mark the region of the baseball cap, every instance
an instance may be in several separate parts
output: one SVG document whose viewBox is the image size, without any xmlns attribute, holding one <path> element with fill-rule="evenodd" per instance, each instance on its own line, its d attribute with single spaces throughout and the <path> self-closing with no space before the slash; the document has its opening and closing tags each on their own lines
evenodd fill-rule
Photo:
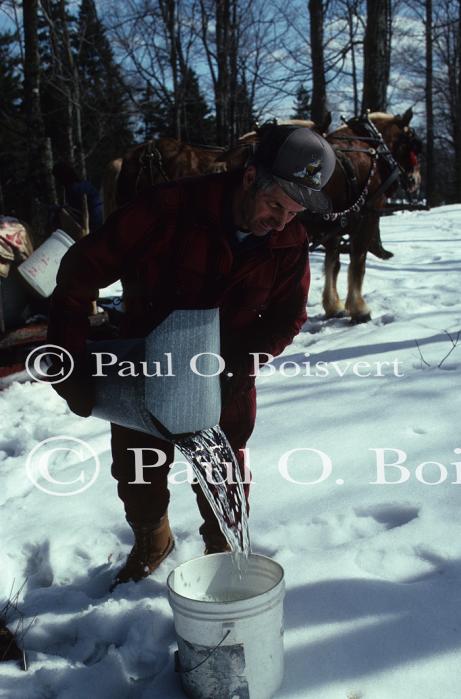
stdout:
<svg viewBox="0 0 461 699">
<path fill-rule="evenodd" d="M 314 212 L 325 212 L 331 210 L 331 202 L 329 196 L 320 190 L 326 185 L 334 171 L 336 163 L 336 157 L 333 149 L 325 139 L 308 127 L 288 125 L 274 125 L 265 132 L 254 154 L 253 163 L 262 165 L 271 175 L 277 183 L 288 196 L 302 206 Z"/>
</svg>

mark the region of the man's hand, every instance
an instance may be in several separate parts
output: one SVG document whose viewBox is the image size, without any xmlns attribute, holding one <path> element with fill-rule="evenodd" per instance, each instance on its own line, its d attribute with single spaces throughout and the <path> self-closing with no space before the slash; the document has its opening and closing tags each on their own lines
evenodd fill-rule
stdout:
<svg viewBox="0 0 461 699">
<path fill-rule="evenodd" d="M 82 417 L 86 417 L 90 416 L 94 406 L 94 386 L 91 374 L 91 368 L 86 358 L 74 358 L 74 368 L 71 375 L 64 381 L 52 384 L 54 389 L 67 403 L 72 412 Z M 52 362 L 48 370 L 48 374 L 52 376 L 56 374 L 60 367 L 56 366 Z"/>
<path fill-rule="evenodd" d="M 224 371 L 221 375 L 221 401 L 223 406 L 235 398 L 240 394 L 250 389 L 254 383 L 254 377 L 249 375 L 254 372 L 254 367 L 253 356 L 248 353 L 236 356 L 226 362 L 226 367 Z"/>
</svg>

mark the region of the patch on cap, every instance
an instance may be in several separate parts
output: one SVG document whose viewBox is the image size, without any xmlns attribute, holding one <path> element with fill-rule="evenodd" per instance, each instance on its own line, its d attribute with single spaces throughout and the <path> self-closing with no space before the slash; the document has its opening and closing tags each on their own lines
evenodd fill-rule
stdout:
<svg viewBox="0 0 461 699">
<path fill-rule="evenodd" d="M 293 177 L 299 180 L 302 180 L 305 185 L 314 189 L 321 189 L 321 159 L 313 157 L 312 161 L 303 169 L 299 171 L 293 173 Z"/>
</svg>

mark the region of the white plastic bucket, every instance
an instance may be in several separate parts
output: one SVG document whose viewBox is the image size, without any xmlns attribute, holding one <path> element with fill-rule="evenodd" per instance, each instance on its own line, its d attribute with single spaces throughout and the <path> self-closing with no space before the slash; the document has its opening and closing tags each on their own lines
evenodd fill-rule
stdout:
<svg viewBox="0 0 461 699">
<path fill-rule="evenodd" d="M 18 267 L 18 271 L 31 287 L 43 297 L 49 297 L 52 293 L 56 285 L 56 278 L 60 263 L 62 258 L 66 252 L 75 242 L 71 237 L 62 230 L 58 229 L 52 233 L 50 237 L 41 245 Z"/>
<path fill-rule="evenodd" d="M 247 565 L 242 559 L 242 576 L 240 576 L 232 553 L 220 553 L 191 560 L 179 566 L 169 575 L 167 583 L 170 604 L 173 610 L 175 627 L 178 643 L 177 670 L 180 674 L 182 686 L 186 694 L 193 699 L 270 699 L 280 686 L 283 676 L 283 601 L 285 590 L 283 568 L 270 558 L 256 554 L 250 554 Z"/>
</svg>

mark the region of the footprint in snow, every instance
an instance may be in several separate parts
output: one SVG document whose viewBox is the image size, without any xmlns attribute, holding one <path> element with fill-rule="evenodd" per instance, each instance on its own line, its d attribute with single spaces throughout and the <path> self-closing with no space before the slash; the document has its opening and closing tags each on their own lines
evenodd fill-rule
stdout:
<svg viewBox="0 0 461 699">
<path fill-rule="evenodd" d="M 354 510 L 358 517 L 371 517 L 377 522 L 384 525 L 386 529 L 393 529 L 407 524 L 418 517 L 420 508 L 409 504 L 397 503 L 382 503 L 364 507 L 359 507 Z"/>
<path fill-rule="evenodd" d="M 24 576 L 27 580 L 27 585 L 29 589 L 48 587 L 52 585 L 54 576 L 50 561 L 49 540 L 39 544 L 28 544 L 23 547 L 23 552 L 27 557 L 27 562 L 24 571 Z"/>
<path fill-rule="evenodd" d="M 110 642 L 96 641 L 93 648 L 89 653 L 82 661 L 84 665 L 89 666 L 94 665 L 101 661 L 107 655 L 110 644 Z"/>
<path fill-rule="evenodd" d="M 373 319 L 373 325 L 377 326 L 381 326 L 389 324 L 395 321 L 395 316 L 394 314 L 389 312 L 390 313 L 385 313 L 381 316 L 375 319 Z"/>
<path fill-rule="evenodd" d="M 317 334 L 328 328 L 337 328 L 350 327 L 351 323 L 350 317 L 344 313 L 340 313 L 336 316 L 331 318 L 327 318 L 323 315 L 318 315 L 311 317 L 303 329 L 302 333 Z"/>
<path fill-rule="evenodd" d="M 357 555 L 355 561 L 357 566 L 368 573 L 396 582 L 409 584 L 423 582 L 443 575 L 459 579 L 459 562 L 457 566 L 443 556 L 422 546 L 404 545 L 396 547 L 376 547 L 368 549 L 362 549 Z"/>
<path fill-rule="evenodd" d="M 444 574 L 449 566 L 447 559 L 430 549 L 423 546 L 419 546 L 414 549 L 415 555 L 424 563 L 430 566 L 430 570 L 407 580 L 407 582 L 419 582 L 426 579 L 435 577 Z"/>
<path fill-rule="evenodd" d="M 422 435 L 427 434 L 427 430 L 423 428 L 417 427 L 412 427 L 407 430 L 411 433 L 410 434 Z"/>
<path fill-rule="evenodd" d="M 372 546 L 364 546 L 357 554 L 355 561 L 357 566 L 364 571 L 388 580 L 408 583 L 417 582 L 440 573 L 441 565 L 438 557 L 420 547 L 405 543 L 396 546 L 394 541 L 387 543 L 384 538 Z M 406 525 L 419 517 L 420 507 L 404 503 L 381 503 L 374 505 L 354 509 L 358 517 L 371 517 L 377 522 L 384 526 L 386 530 L 392 530 Z"/>
</svg>

